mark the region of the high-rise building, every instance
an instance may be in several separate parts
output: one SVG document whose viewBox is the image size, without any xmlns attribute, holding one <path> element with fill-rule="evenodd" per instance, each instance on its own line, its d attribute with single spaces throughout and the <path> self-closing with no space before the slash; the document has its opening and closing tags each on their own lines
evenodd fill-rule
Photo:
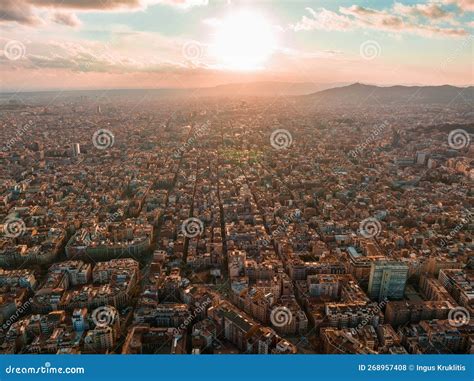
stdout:
<svg viewBox="0 0 474 381">
<path fill-rule="evenodd" d="M 84 339 L 84 347 L 86 351 L 95 352 L 99 352 L 103 353 L 113 348 L 115 343 L 113 328 L 109 326 L 100 326 L 88 331 Z"/>
<path fill-rule="evenodd" d="M 425 164 L 428 158 L 428 154 L 425 152 L 417 152 L 416 155 L 416 164 L 423 165 Z"/>
<path fill-rule="evenodd" d="M 399 299 L 403 297 L 408 274 L 408 266 L 403 262 L 380 260 L 382 261 L 374 261 L 371 266 L 368 290 L 368 294 L 372 299 L 381 300 L 386 298 L 391 299 Z"/>
<path fill-rule="evenodd" d="M 86 329 L 86 325 L 87 309 L 85 308 L 75 308 L 73 312 L 71 320 L 72 320 L 73 329 L 76 331 L 82 332 Z"/>
<path fill-rule="evenodd" d="M 75 157 L 79 156 L 80 152 L 80 145 L 79 143 L 76 143 L 72 144 L 72 156 Z"/>
</svg>

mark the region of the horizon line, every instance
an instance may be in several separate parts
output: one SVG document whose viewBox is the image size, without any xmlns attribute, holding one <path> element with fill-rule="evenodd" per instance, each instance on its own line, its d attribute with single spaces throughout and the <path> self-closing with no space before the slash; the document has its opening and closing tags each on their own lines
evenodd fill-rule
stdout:
<svg viewBox="0 0 474 381">
<path fill-rule="evenodd" d="M 340 82 L 329 83 L 321 82 L 312 82 L 308 81 L 304 82 L 280 81 L 252 81 L 248 82 L 227 82 L 213 86 L 191 87 L 130 87 L 90 88 L 74 88 L 70 89 L 56 88 L 33 89 L 22 91 L 6 89 L 6 90 L 0 88 L 0 94 L 14 94 L 37 93 L 62 92 L 100 91 L 133 91 L 158 90 L 181 91 L 207 89 L 214 89 L 221 86 L 244 85 L 248 85 L 260 83 L 268 83 L 298 85 L 303 84 L 326 85 L 336 85 L 327 89 L 317 90 L 307 94 L 310 94 L 341 87 L 346 87 L 359 84 L 362 85 L 384 88 L 397 87 L 447 87 L 466 88 L 473 87 L 474 83 L 469 84 L 457 85 L 447 83 L 441 84 L 374 84 L 361 82 L 357 81 L 348 83 Z"/>
</svg>

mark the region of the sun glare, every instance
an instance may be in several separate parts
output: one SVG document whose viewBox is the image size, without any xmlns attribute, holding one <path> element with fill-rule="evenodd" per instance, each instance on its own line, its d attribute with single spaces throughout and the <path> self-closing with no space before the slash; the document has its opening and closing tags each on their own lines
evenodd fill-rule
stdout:
<svg viewBox="0 0 474 381">
<path fill-rule="evenodd" d="M 260 14 L 249 11 L 241 11 L 241 12 L 231 15 L 224 19 L 222 23 L 218 25 L 213 43 L 210 48 L 212 54 L 215 58 L 220 66 L 227 69 L 242 70 L 255 70 L 262 69 L 266 61 L 270 58 L 275 48 L 275 35 L 272 25 Z"/>
</svg>

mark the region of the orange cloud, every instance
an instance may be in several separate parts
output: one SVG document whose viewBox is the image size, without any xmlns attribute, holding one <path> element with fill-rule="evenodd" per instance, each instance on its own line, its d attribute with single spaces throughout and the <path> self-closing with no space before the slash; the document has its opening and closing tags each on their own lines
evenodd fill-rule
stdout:
<svg viewBox="0 0 474 381">
<path fill-rule="evenodd" d="M 315 10 L 311 8 L 306 8 L 312 17 L 304 15 L 300 21 L 290 27 L 295 31 L 304 30 L 322 30 L 331 31 L 335 30 L 346 31 L 357 29 L 371 29 L 392 32 L 403 32 L 421 35 L 427 37 L 459 37 L 466 36 L 470 33 L 462 28 L 455 28 L 434 26 L 430 23 L 421 23 L 417 20 L 413 20 L 413 16 L 423 16 L 429 21 L 434 19 L 449 18 L 451 14 L 443 10 L 438 6 L 434 4 L 423 6 L 424 5 L 406 6 L 396 2 L 392 11 L 382 10 L 377 10 L 356 5 L 348 7 L 340 7 L 339 12 L 335 12 L 322 8 Z"/>
<path fill-rule="evenodd" d="M 2 9 L 0 13 L 0 22 L 14 22 L 21 24 L 32 26 L 44 24 L 44 21 L 36 15 L 36 10 L 53 9 L 53 10 L 64 9 L 74 10 L 83 12 L 90 11 L 134 11 L 146 9 L 148 5 L 160 4 L 174 7 L 180 9 L 188 9 L 197 6 L 204 6 L 208 5 L 208 0 L 2 0 Z M 67 17 L 64 13 L 59 16 L 52 16 L 53 22 L 71 26 L 78 26 L 80 23 L 78 19 L 70 13 Z"/>
<path fill-rule="evenodd" d="M 60 12 L 56 12 L 52 14 L 51 19 L 54 23 L 68 26 L 73 27 L 77 27 L 81 25 L 82 24 L 78 17 L 75 14 L 71 13 Z"/>
</svg>

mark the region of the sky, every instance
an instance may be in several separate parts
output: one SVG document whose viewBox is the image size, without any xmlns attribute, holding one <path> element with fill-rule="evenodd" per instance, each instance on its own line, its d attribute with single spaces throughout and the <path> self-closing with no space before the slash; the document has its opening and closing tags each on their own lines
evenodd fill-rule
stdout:
<svg viewBox="0 0 474 381">
<path fill-rule="evenodd" d="M 358 82 L 382 85 L 404 84 L 409 85 L 437 85 L 448 84 L 464 86 L 473 84 L 473 58 L 474 0 L 353 1 L 315 0 L 311 1 L 157 0 L 0 0 L 0 82 L 2 91 L 21 91 L 67 89 L 124 88 L 174 88 L 205 87 L 228 83 L 260 81 L 310 82 L 320 84 L 329 84 Z"/>
</svg>

